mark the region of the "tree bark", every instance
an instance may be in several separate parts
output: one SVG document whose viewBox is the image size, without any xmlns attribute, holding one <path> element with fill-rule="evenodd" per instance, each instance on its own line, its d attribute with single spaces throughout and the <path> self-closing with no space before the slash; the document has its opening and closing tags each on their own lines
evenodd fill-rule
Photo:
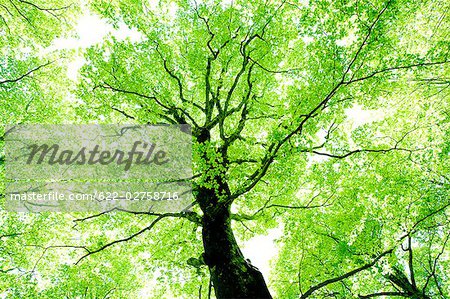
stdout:
<svg viewBox="0 0 450 299">
<path fill-rule="evenodd" d="M 212 179 L 218 188 L 212 188 L 200 187 L 196 188 L 196 200 L 203 212 L 202 223 L 202 236 L 204 249 L 203 260 L 208 267 L 210 272 L 210 277 L 214 290 L 215 294 L 218 299 L 237 299 L 241 298 L 268 299 L 272 298 L 261 272 L 255 267 L 251 265 L 249 261 L 245 259 L 237 243 L 232 230 L 230 213 L 231 203 L 225 199 L 230 196 L 230 192 L 227 182 L 224 180 L 222 175 L 218 175 Z M 210 132 L 205 129 L 197 133 L 197 142 L 204 143 L 210 139 Z M 219 151 L 223 157 L 226 157 L 226 148 Z M 208 156 L 204 152 L 203 160 L 208 161 Z M 222 163 L 226 169 L 226 162 L 215 161 L 217 164 Z M 219 197 L 218 194 L 222 194 L 222 201 Z M 212 165 L 210 171 L 213 172 L 214 168 Z"/>
<path fill-rule="evenodd" d="M 258 269 L 250 264 L 244 257 L 237 243 L 231 228 L 230 212 L 228 208 L 219 208 L 213 213 L 204 214 L 203 221 L 203 232 L 204 256 L 205 263 L 209 267 L 211 279 L 215 292 L 217 298 L 272 298 L 269 291 L 262 274 Z"/>
</svg>

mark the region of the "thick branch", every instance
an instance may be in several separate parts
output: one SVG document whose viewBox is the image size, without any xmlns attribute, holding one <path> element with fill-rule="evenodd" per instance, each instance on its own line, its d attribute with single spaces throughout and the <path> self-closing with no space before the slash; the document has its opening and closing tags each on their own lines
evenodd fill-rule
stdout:
<svg viewBox="0 0 450 299">
<path fill-rule="evenodd" d="M 43 68 L 54 62 L 47 62 L 47 63 L 40 65 L 30 70 L 18 77 L 13 79 L 8 79 L 1 81 L 0 80 L 0 85 L 6 84 L 9 83 L 15 83 L 29 76 L 33 73 Z"/>
<path fill-rule="evenodd" d="M 380 259 L 387 255 L 391 254 L 393 251 L 393 249 L 390 249 L 386 251 L 377 256 L 373 261 L 353 270 L 346 273 L 340 276 L 326 280 L 325 281 L 318 284 L 309 288 L 310 289 L 300 296 L 300 299 L 304 299 L 309 297 L 311 295 L 316 291 L 322 288 L 334 283 L 339 282 L 356 274 L 360 272 L 370 268 L 376 264 Z"/>
<path fill-rule="evenodd" d="M 88 253 L 82 256 L 75 264 L 79 263 L 84 259 L 92 255 L 102 251 L 116 244 L 126 242 L 142 234 L 147 231 L 151 230 L 159 221 L 167 217 L 171 217 L 174 213 L 167 213 L 159 216 L 148 226 L 133 234 L 125 238 L 119 239 L 106 244 L 97 249 L 93 250 L 88 250 Z"/>
<path fill-rule="evenodd" d="M 403 297 L 409 297 L 409 295 L 405 293 L 397 292 L 378 292 L 380 293 L 375 293 L 367 295 L 361 295 L 357 296 L 361 299 L 364 299 L 377 297 L 386 296 Z"/>
</svg>

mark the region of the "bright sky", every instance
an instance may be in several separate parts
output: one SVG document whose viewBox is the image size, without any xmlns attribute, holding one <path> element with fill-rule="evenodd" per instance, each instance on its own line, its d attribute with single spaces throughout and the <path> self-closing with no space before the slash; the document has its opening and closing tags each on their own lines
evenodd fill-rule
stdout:
<svg viewBox="0 0 450 299">
<path fill-rule="evenodd" d="M 112 25 L 107 23 L 106 20 L 102 19 L 98 16 L 90 13 L 86 10 L 84 14 L 80 18 L 75 29 L 77 37 L 61 38 L 56 39 L 50 47 L 44 50 L 44 54 L 55 50 L 68 49 L 84 49 L 102 42 L 105 37 L 110 34 L 117 38 L 119 40 L 129 39 L 133 42 L 136 42 L 142 39 L 142 35 L 135 29 L 131 29 L 123 23 L 119 24 L 119 28 L 115 29 Z M 69 63 L 67 75 L 72 80 L 76 81 L 77 79 L 79 69 L 85 64 L 85 60 L 81 54 Z"/>
<path fill-rule="evenodd" d="M 278 248 L 275 243 L 276 239 L 281 237 L 283 232 L 282 228 L 278 228 L 269 230 L 267 235 L 262 235 L 254 237 L 244 244 L 242 251 L 246 258 L 250 259 L 251 263 L 259 269 L 262 273 L 266 280 L 268 280 L 270 273 L 271 269 L 270 265 L 270 261 L 277 256 L 278 252 Z"/>
</svg>

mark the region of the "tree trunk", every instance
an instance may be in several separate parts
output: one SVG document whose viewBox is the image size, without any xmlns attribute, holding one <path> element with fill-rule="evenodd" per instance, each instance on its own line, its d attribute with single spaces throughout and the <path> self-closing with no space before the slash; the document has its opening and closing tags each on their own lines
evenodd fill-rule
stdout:
<svg viewBox="0 0 450 299">
<path fill-rule="evenodd" d="M 215 291 L 216 297 L 220 299 L 225 298 L 272 298 L 269 291 L 262 274 L 258 269 L 246 261 L 237 244 L 231 228 L 230 212 L 228 207 L 219 208 L 215 207 L 214 212 L 211 208 L 203 217 L 203 228 L 204 260 L 210 271 L 211 280 Z"/>
<path fill-rule="evenodd" d="M 258 269 L 250 264 L 244 257 L 237 243 L 231 228 L 231 221 L 230 212 L 231 202 L 227 202 L 220 200 L 218 194 L 222 194 L 226 197 L 230 197 L 230 191 L 227 183 L 223 179 L 223 175 L 216 175 L 212 180 L 218 187 L 216 189 L 201 187 L 197 189 L 196 199 L 200 206 L 203 212 L 202 223 L 202 234 L 204 250 L 203 258 L 205 263 L 209 268 L 211 281 L 214 288 L 215 294 L 218 299 L 229 299 L 250 298 L 271 299 L 271 296 L 262 274 Z M 198 133 L 197 142 L 204 143 L 210 139 L 210 132 L 205 129 Z M 226 149 L 218 150 L 222 157 L 226 157 Z M 221 163 L 226 168 L 226 162 L 222 161 L 216 160 L 217 165 Z M 206 161 L 210 160 L 205 152 L 202 158 Z M 209 171 L 214 172 L 214 167 L 212 164 Z M 222 169 L 222 174 L 226 174 Z"/>
</svg>

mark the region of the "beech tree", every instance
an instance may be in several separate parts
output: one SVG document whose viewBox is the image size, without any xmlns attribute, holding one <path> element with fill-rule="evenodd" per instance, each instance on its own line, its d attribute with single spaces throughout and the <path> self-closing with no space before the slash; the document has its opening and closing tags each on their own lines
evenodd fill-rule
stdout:
<svg viewBox="0 0 450 299">
<path fill-rule="evenodd" d="M 43 98 L 49 89 L 49 83 L 59 86 L 71 85 L 74 101 L 55 97 L 52 102 L 65 106 L 55 121 L 78 123 L 188 124 L 192 127 L 193 149 L 193 192 L 195 200 L 190 210 L 178 213 L 161 213 L 114 210 L 96 214 L 15 214 L 2 211 L 2 260 L 3 294 L 8 298 L 273 298 L 446 298 L 450 296 L 449 271 L 449 121 L 449 31 L 448 3 L 435 1 L 164 1 L 121 0 L 117 1 L 90 1 L 85 8 L 105 19 L 115 28 L 127 27 L 139 32 L 140 40 L 122 39 L 109 35 L 100 43 L 86 49 L 78 82 L 61 79 L 62 69 L 35 84 L 40 88 L 35 94 L 24 96 L 31 101 Z M 284 233 L 277 240 L 278 254 L 272 262 L 272 273 L 266 277 L 241 251 L 242 243 L 257 235 L 267 234 L 270 229 L 279 229 Z M 29 111 L 19 108 L 15 100 L 23 97 L 24 89 L 13 83 L 8 89 L 1 89 L 3 122 L 52 122 L 45 113 L 28 120 Z M 10 5 L 26 5 L 51 18 L 58 10 L 23 1 L 10 1 Z M 44 64 L 0 82 L 18 81 L 41 68 Z M 66 31 L 57 22 L 53 27 L 62 32 Z M 54 35 L 44 37 L 50 45 Z M 57 7 L 69 8 L 65 2 Z"/>
</svg>

